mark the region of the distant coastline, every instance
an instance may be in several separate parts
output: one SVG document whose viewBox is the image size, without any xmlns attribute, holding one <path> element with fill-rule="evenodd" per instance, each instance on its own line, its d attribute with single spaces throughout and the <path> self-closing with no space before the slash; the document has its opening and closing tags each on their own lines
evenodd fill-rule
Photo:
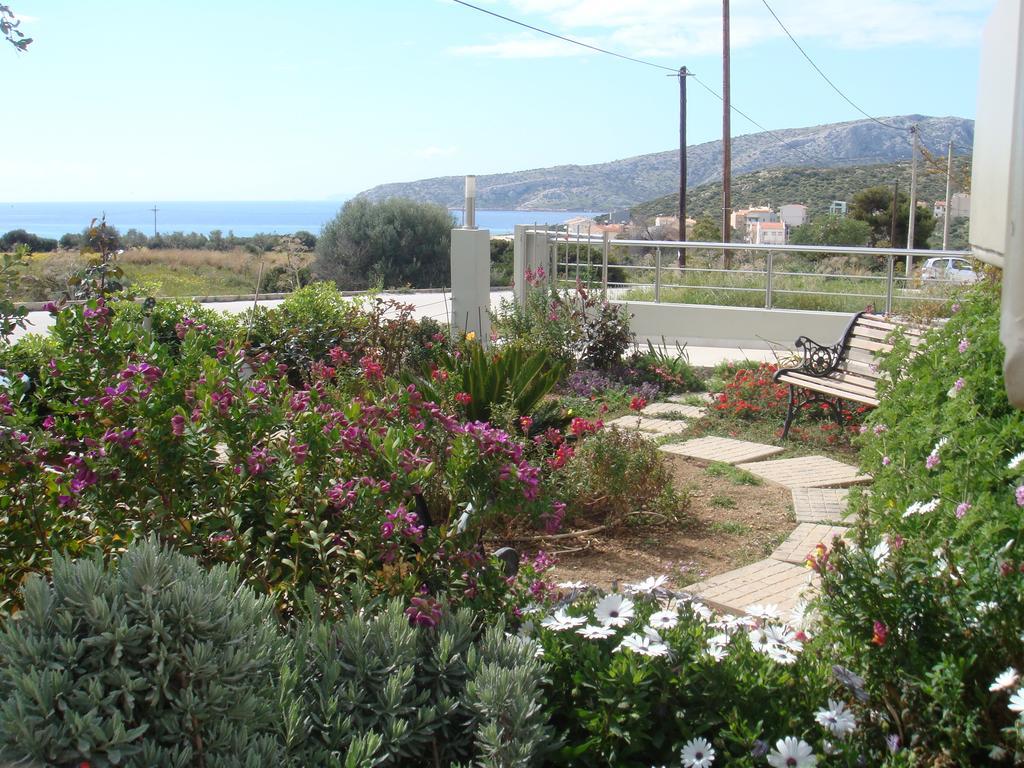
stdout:
<svg viewBox="0 0 1024 768">
<path fill-rule="evenodd" d="M 0 234 L 19 228 L 46 238 L 58 238 L 65 234 L 84 231 L 92 219 L 105 215 L 108 222 L 123 233 L 133 228 L 148 235 L 154 234 L 154 214 L 152 208 L 156 207 L 156 232 L 195 232 L 208 235 L 213 229 L 245 238 L 259 233 L 282 234 L 307 231 L 318 234 L 324 224 L 336 215 L 345 202 L 337 200 L 312 201 L 184 201 L 148 203 L 108 201 L 84 202 L 0 203 Z M 511 234 L 516 224 L 557 224 L 577 216 L 593 216 L 592 212 L 563 210 L 488 210 L 477 210 L 477 226 L 497 234 Z M 458 226 L 462 222 L 461 209 L 450 209 Z"/>
</svg>

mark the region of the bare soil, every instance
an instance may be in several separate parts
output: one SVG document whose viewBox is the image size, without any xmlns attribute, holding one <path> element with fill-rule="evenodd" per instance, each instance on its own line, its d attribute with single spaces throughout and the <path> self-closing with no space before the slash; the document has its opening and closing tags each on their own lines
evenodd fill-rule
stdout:
<svg viewBox="0 0 1024 768">
<path fill-rule="evenodd" d="M 663 525 L 628 525 L 575 539 L 561 539 L 545 549 L 557 553 L 558 561 L 549 578 L 555 581 L 583 581 L 608 589 L 614 583 L 634 583 L 652 575 L 667 575 L 673 587 L 678 588 L 765 558 L 796 526 L 789 490 L 779 486 L 742 484 L 727 476 L 709 474 L 705 464 L 681 457 L 668 457 L 667 461 L 672 468 L 676 486 L 690 498 L 683 522 Z"/>
</svg>

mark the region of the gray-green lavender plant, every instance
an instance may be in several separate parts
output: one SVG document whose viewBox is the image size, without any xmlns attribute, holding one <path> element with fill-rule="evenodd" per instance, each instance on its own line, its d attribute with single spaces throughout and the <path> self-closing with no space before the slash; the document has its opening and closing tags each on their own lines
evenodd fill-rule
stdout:
<svg viewBox="0 0 1024 768">
<path fill-rule="evenodd" d="M 148 540 L 134 544 L 108 569 L 99 560 L 54 558 L 52 582 L 31 575 L 23 586 L 24 610 L 0 623 L 0 759 L 34 765 L 151 766 L 223 768 L 252 768 L 281 764 L 282 751 L 277 734 L 277 674 L 287 643 L 268 599 L 240 586 L 235 570 L 219 566 L 207 572 L 193 560 Z"/>
<path fill-rule="evenodd" d="M 315 619 L 298 625 L 294 658 L 283 673 L 284 733 L 290 759 L 294 765 L 341 766 L 452 766 L 457 764 L 504 767 L 537 765 L 551 742 L 542 705 L 543 665 L 517 639 L 506 637 L 501 623 L 488 627 L 478 641 L 473 612 L 466 608 L 445 614 L 436 627 L 412 627 L 399 600 L 390 600 L 378 608 L 367 608 L 365 592 L 356 591 L 348 617 L 330 625 Z"/>
</svg>

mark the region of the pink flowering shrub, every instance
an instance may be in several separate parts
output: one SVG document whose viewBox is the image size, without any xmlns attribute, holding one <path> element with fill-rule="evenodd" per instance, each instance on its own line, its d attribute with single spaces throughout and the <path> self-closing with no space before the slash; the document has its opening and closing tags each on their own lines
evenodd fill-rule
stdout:
<svg viewBox="0 0 1024 768">
<path fill-rule="evenodd" d="M 881 405 L 870 415 L 860 440 L 862 467 L 874 477 L 871 493 L 858 499 L 859 519 L 853 545 L 837 544 L 822 569 L 823 607 L 830 635 L 847 659 L 845 663 L 864 677 L 872 708 L 879 713 L 875 739 L 896 738 L 924 764 L 989 764 L 991 750 L 1020 751 L 1021 720 L 1007 705 L 1018 686 L 993 687 L 996 677 L 1009 668 L 1024 668 L 1024 606 L 1018 598 L 1024 588 L 1024 542 L 1021 538 L 1020 488 L 1024 481 L 1024 414 L 1008 404 L 1002 374 L 1003 348 L 999 341 L 999 297 L 996 289 L 986 283 L 967 290 L 947 324 L 927 335 L 921 354 L 911 357 L 906 339 L 880 365 L 887 375 L 880 389 Z"/>
<path fill-rule="evenodd" d="M 53 334 L 58 354 L 41 371 L 31 394 L 17 377 L 1 391 L 0 423 L 0 601 L 10 600 L 26 572 L 47 571 L 50 552 L 112 554 L 140 535 L 153 534 L 204 563 L 235 562 L 245 580 L 288 612 L 307 588 L 314 589 L 328 612 L 347 581 L 364 580 L 373 591 L 411 596 L 424 590 L 462 596 L 471 603 L 503 611 L 510 584 L 490 565 L 479 542 L 491 519 L 515 516 L 537 520 L 550 515 L 554 501 L 542 483 L 543 475 L 517 437 L 484 423 L 464 421 L 384 373 L 392 351 L 363 345 L 360 356 L 332 346 L 294 381 L 294 369 L 276 360 L 266 345 L 247 346 L 242 335 L 217 339 L 203 323 L 185 324 L 177 345 L 163 344 L 99 300 L 59 312 Z"/>
</svg>

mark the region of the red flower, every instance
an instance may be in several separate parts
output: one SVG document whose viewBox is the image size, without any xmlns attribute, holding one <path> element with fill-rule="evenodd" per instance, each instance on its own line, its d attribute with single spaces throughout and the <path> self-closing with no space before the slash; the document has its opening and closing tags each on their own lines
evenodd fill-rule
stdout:
<svg viewBox="0 0 1024 768">
<path fill-rule="evenodd" d="M 630 409 L 638 412 L 647 406 L 647 402 L 645 398 L 638 396 L 634 396 L 631 400 L 630 405 Z"/>
<path fill-rule="evenodd" d="M 884 646 L 886 642 L 888 631 L 887 625 L 877 620 L 873 622 L 873 636 L 871 642 L 880 647 Z"/>
<path fill-rule="evenodd" d="M 464 392 L 460 392 L 455 395 L 455 401 L 464 406 L 468 406 L 472 401 L 472 396 L 469 394 Z"/>
</svg>

